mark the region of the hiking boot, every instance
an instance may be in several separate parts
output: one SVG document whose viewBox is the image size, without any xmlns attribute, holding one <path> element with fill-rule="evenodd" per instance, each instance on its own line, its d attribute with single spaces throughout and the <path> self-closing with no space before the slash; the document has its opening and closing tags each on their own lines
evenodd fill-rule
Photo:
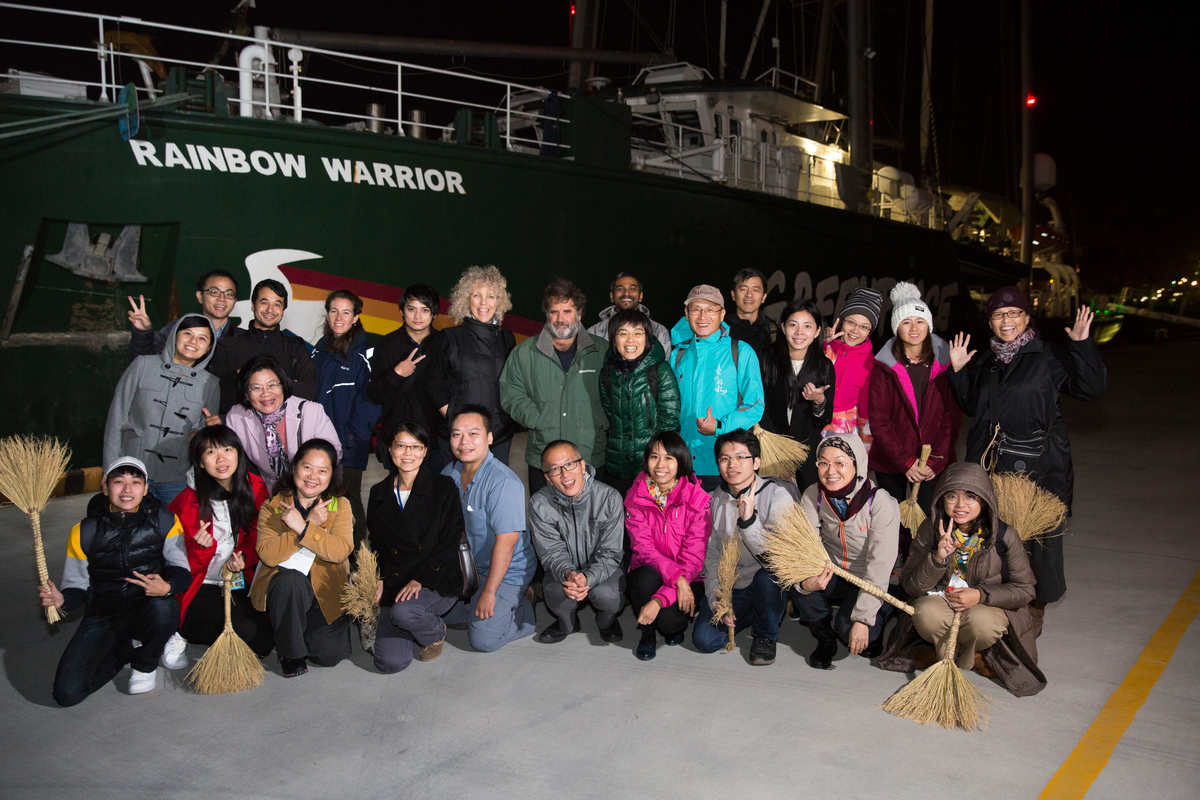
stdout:
<svg viewBox="0 0 1200 800">
<path fill-rule="evenodd" d="M 128 689 L 128 693 L 132 695 L 137 694 L 147 693 L 153 690 L 156 685 L 156 670 L 152 670 L 148 672 L 142 672 L 132 668 Z"/>
<path fill-rule="evenodd" d="M 809 623 L 809 628 L 817 642 L 817 646 L 805 661 L 813 668 L 827 670 L 832 668 L 832 660 L 837 652 L 837 637 L 830 624 L 830 617 L 816 623 Z"/>
<path fill-rule="evenodd" d="M 177 632 L 167 641 L 159 661 L 163 667 L 170 670 L 177 670 L 187 667 L 188 663 L 186 651 L 187 641 Z"/>
<path fill-rule="evenodd" d="M 766 665 L 770 665 L 774 663 L 776 656 L 776 642 L 765 637 L 761 636 L 754 636 L 752 640 L 749 656 L 749 664 L 757 666 Z"/>
<path fill-rule="evenodd" d="M 603 641 L 609 643 L 620 642 L 623 638 L 623 631 L 618 618 L 614 617 L 612 624 L 607 627 L 600 629 L 600 636 Z"/>
<path fill-rule="evenodd" d="M 442 652 L 444 641 L 444 637 L 443 639 L 429 645 L 423 647 L 416 653 L 415 658 L 420 661 L 431 661 L 439 657 Z"/>
<path fill-rule="evenodd" d="M 292 678 L 307 673 L 308 670 L 305 658 L 292 659 L 283 657 L 281 654 L 279 660 L 281 672 L 284 678 Z"/>
<path fill-rule="evenodd" d="M 543 643 L 552 644 L 561 642 L 571 633 L 579 632 L 581 629 L 581 623 L 577 617 L 572 628 L 570 631 L 564 630 L 561 621 L 557 619 L 542 632 L 538 637 L 538 641 Z"/>
</svg>

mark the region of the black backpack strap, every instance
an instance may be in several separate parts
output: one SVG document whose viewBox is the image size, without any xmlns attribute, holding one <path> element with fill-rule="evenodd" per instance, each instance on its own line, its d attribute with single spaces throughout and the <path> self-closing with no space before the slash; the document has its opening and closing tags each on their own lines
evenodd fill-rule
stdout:
<svg viewBox="0 0 1200 800">
<path fill-rule="evenodd" d="M 657 402 L 657 398 L 659 385 L 659 377 L 658 372 L 660 367 L 656 364 L 652 369 L 648 370 L 647 376 L 649 384 L 649 390 L 653 399 Z"/>
<path fill-rule="evenodd" d="M 741 408 L 743 403 L 743 397 L 740 389 L 740 385 L 737 381 L 737 372 L 739 353 L 739 340 L 731 337 L 731 352 L 732 358 L 735 368 L 735 385 L 737 388 L 737 408 Z"/>
<path fill-rule="evenodd" d="M 599 378 L 603 391 L 611 396 L 611 377 L 606 367 L 600 370 L 600 376 Z"/>
</svg>

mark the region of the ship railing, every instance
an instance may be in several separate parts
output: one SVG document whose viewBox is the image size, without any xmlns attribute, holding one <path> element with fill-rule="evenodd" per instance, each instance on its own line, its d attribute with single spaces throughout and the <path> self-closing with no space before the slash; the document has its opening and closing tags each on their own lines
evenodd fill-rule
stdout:
<svg viewBox="0 0 1200 800">
<path fill-rule="evenodd" d="M 95 23 L 98 36 L 93 46 L 0 37 L 0 44 L 52 49 L 57 51 L 94 54 L 98 62 L 99 80 L 20 73 L 18 80 L 97 89 L 100 102 L 113 103 L 123 85 L 121 63 L 135 64 L 144 82 L 135 88 L 139 96 L 153 98 L 161 93 L 152 81 L 151 64 L 161 64 L 237 77 L 226 85 L 238 88 L 238 97 L 229 99 L 240 115 L 272 118 L 289 116 L 298 123 L 309 117 L 326 117 L 343 124 L 347 121 L 362 123 L 378 132 L 384 123 L 395 123 L 397 135 L 418 135 L 428 130 L 443 139 L 453 131 L 453 124 L 420 121 L 415 115 L 405 120 L 403 112 L 413 110 L 414 101 L 482 111 L 496 115 L 504 149 L 543 153 L 542 125 L 569 126 L 570 119 L 542 114 L 513 102 L 514 97 L 549 96 L 549 90 L 507 81 L 377 57 L 278 42 L 270 38 L 267 28 L 256 28 L 254 37 L 204 30 L 128 17 L 0 2 L 0 9 L 88 19 Z M 237 66 L 121 51 L 105 40 L 107 31 L 132 29 L 175 32 L 243 44 L 240 62 Z M 363 92 L 395 104 L 395 117 L 317 107 L 303 103 L 304 85 L 319 85 Z M 352 62 L 354 66 L 376 73 L 394 75 L 396 83 L 383 86 L 302 75 L 304 59 L 311 54 Z M 413 91 L 412 81 L 428 76 L 446 76 L 480 93 L 504 91 L 501 103 Z M 552 142 L 554 152 L 571 150 L 570 140 Z M 291 84 L 290 100 L 282 99 L 284 82 Z M 532 137 L 515 134 L 532 127 Z M 47 31 L 57 27 L 47 23 Z"/>
<path fill-rule="evenodd" d="M 777 67 L 773 67 L 760 75 L 755 79 L 755 83 L 767 85 L 773 88 L 787 90 L 792 94 L 803 99 L 809 100 L 813 97 L 817 87 L 817 83 Z"/>
</svg>

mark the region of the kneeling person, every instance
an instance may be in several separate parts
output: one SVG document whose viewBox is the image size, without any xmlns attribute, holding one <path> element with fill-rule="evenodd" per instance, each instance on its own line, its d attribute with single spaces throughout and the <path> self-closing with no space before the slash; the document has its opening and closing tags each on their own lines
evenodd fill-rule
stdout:
<svg viewBox="0 0 1200 800">
<path fill-rule="evenodd" d="M 585 462 L 578 448 L 568 440 L 557 440 L 547 445 L 542 454 L 542 470 L 549 484 L 533 494 L 530 503 L 530 526 L 534 547 L 547 575 L 544 585 L 545 604 L 557 619 L 538 636 L 542 643 L 555 643 L 581 628 L 577 613 L 579 604 L 590 601 L 597 612 L 597 621 L 602 639 L 607 642 L 619 641 L 623 635 L 617 616 L 623 608 L 624 576 L 621 567 L 623 551 L 624 514 L 623 500 L 617 491 L 595 479 L 595 467 Z"/>
<path fill-rule="evenodd" d="M 768 665 L 774 663 L 779 626 L 786 607 L 785 594 L 770 571 L 761 564 L 764 528 L 780 513 L 800 499 L 794 483 L 756 475 L 762 461 L 758 436 L 744 429 L 737 429 L 718 437 L 715 446 L 716 458 L 722 481 L 720 487 L 712 492 L 713 526 L 707 549 L 705 587 L 693 631 L 693 642 L 700 652 L 713 653 L 727 643 L 727 626 L 734 625 L 736 632 L 750 626 L 753 636 L 749 660 L 752 665 Z M 712 624 L 713 608 L 716 602 L 719 564 L 727 542 L 735 538 L 742 543 L 732 595 L 733 613 L 722 618 L 720 628 Z"/>
<path fill-rule="evenodd" d="M 191 581 L 179 520 L 148 492 L 146 468 L 138 458 L 123 457 L 110 464 L 104 477 L 103 492 L 90 500 L 86 518 L 74 526 L 69 536 L 61 591 L 52 584 L 39 590 L 42 606 L 52 606 L 68 612 L 86 604 L 84 616 L 61 657 L 54 680 L 53 697 L 60 706 L 74 706 L 114 678 L 125 664 L 132 665 L 129 694 L 151 692 L 156 685 L 156 669 L 164 648 L 178 627 L 180 611 L 175 595 L 186 590 Z"/>
</svg>

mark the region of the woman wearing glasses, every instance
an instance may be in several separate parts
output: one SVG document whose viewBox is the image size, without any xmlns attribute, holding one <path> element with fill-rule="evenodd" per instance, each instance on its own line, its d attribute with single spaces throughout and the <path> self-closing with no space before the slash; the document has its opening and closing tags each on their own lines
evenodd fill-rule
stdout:
<svg viewBox="0 0 1200 800">
<path fill-rule="evenodd" d="M 883 302 L 883 295 L 875 289 L 860 287 L 849 292 L 840 316 L 826 332 L 824 352 L 834 365 L 836 388 L 833 400 L 832 417 L 822 434 L 849 433 L 859 435 L 870 450 L 872 440 L 868 423 L 868 397 L 873 361 L 873 353 L 870 335 L 878 324 Z"/>
<path fill-rule="evenodd" d="M 301 399 L 292 395 L 291 384 L 279 362 L 271 356 L 259 356 L 247 363 L 238 374 L 236 393 L 240 400 L 227 414 L 226 425 L 237 434 L 249 459 L 268 487 L 274 487 L 277 480 L 288 472 L 291 461 L 301 444 L 311 439 L 322 439 L 332 443 L 340 460 L 342 448 L 335 428 L 320 403 Z"/>
<path fill-rule="evenodd" d="M 1066 427 L 1057 403 L 1061 392 L 1082 401 L 1098 397 L 1106 390 L 1106 372 L 1097 343 L 1089 337 L 1093 314 L 1087 307 L 1080 307 L 1073 326 L 1067 329 L 1067 349 L 1042 340 L 1030 323 L 1031 307 L 1027 296 L 1015 287 L 1003 287 L 992 294 L 986 306 L 992 335 L 989 348 L 971 370 L 965 369 L 977 351 L 970 349 L 970 336 L 960 333 L 953 339 L 949 355 L 952 368 L 949 379 L 951 389 L 963 412 L 975 419 L 967 438 L 967 461 L 993 466 L 995 472 L 1027 472 L 1041 487 L 1057 495 L 1070 509 L 1073 487 L 1073 471 Z M 1026 545 L 1037 582 L 1037 592 L 1032 608 L 1036 631 L 1040 633 L 1045 605 L 1060 599 L 1066 590 L 1063 564 L 1062 525 L 1059 530 Z"/>
<path fill-rule="evenodd" d="M 419 423 L 401 422 L 392 434 L 388 452 L 397 471 L 372 487 L 367 507 L 368 541 L 378 555 L 380 578 L 375 596 L 380 607 L 374 650 L 374 664 L 381 673 L 396 673 L 408 667 L 413 658 L 426 662 L 440 656 L 447 628 L 441 617 L 452 608 L 462 590 L 462 574 L 458 559 L 458 546 L 465 529 L 461 504 L 453 480 L 423 466 L 429 454 L 430 437 Z"/>
<path fill-rule="evenodd" d="M 891 292 L 893 307 L 891 322 L 895 336 L 877 353 L 870 384 L 870 419 L 875 445 L 870 451 L 870 468 L 875 472 L 878 485 L 901 502 L 908 496 L 911 484 L 919 483 L 918 503 L 929 514 L 936 480 L 945 467 L 956 460 L 955 447 L 961 421 L 961 413 L 948 388 L 949 344 L 932 332 L 932 316 L 917 287 L 902 281 Z M 919 460 L 923 444 L 932 447 L 925 465 Z M 905 537 L 901 550 L 907 552 L 906 544 L 914 530 Z"/>
<path fill-rule="evenodd" d="M 913 617 L 902 616 L 887 652 L 878 660 L 881 668 L 905 672 L 929 666 L 935 658 L 941 658 L 954 614 L 961 612 L 955 659 L 961 670 L 975 669 L 986 677 L 997 676 L 1011 693 L 1019 697 L 1038 693 L 1047 683 L 1038 666 L 1034 623 L 1028 606 L 1034 595 L 1034 577 L 1018 532 L 998 517 L 997 502 L 987 471 L 976 463 L 962 463 L 949 466 L 937 482 L 933 512 L 916 534 L 911 553 L 902 571 L 901 582 L 917 610 Z M 936 656 L 927 643 L 936 646 Z"/>
<path fill-rule="evenodd" d="M 805 489 L 800 506 L 820 536 L 833 563 L 886 592 L 898 551 L 900 515 L 896 500 L 873 485 L 867 475 L 868 454 L 861 439 L 851 434 L 839 434 L 823 439 L 815 461 L 819 482 Z M 882 650 L 882 631 L 891 607 L 827 570 L 792 587 L 792 602 L 802 624 L 807 624 L 818 644 L 806 661 L 812 668 L 829 669 L 841 640 L 852 654 L 875 658 Z"/>
<path fill-rule="evenodd" d="M 760 425 L 770 432 L 788 435 L 809 447 L 810 457 L 796 472 L 796 483 L 801 490 L 816 482 L 815 453 L 821 441 L 822 429 L 831 421 L 836 385 L 834 366 L 823 351 L 823 317 L 813 300 L 797 300 L 788 305 L 781 316 L 780 333 L 766 361 L 763 372 L 764 378 L 765 409 Z"/>
</svg>

